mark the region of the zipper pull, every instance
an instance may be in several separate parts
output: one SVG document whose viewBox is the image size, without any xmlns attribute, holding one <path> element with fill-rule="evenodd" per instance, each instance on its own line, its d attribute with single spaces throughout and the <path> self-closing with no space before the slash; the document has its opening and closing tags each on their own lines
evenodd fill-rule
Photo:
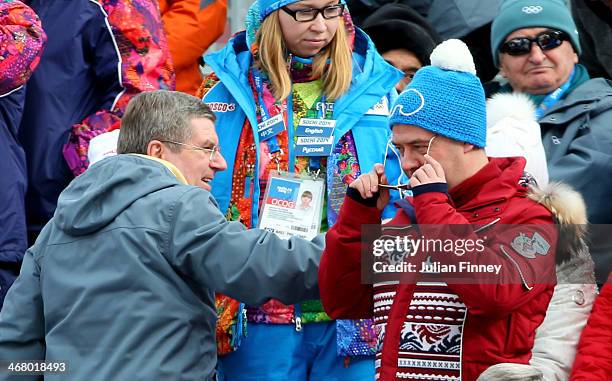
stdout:
<svg viewBox="0 0 612 381">
<path fill-rule="evenodd" d="M 294 316 L 295 330 L 299 333 L 302 329 L 301 309 L 301 305 L 299 304 L 295 304 L 294 307 Z"/>
<path fill-rule="evenodd" d="M 300 332 L 302 328 L 301 319 L 301 317 L 296 317 L 295 320 L 295 328 L 297 332 Z"/>
</svg>

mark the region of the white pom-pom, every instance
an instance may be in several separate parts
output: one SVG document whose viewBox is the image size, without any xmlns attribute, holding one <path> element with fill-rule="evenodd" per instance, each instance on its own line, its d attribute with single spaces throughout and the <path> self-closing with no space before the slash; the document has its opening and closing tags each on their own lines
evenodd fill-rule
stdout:
<svg viewBox="0 0 612 381">
<path fill-rule="evenodd" d="M 446 70 L 450 70 L 469 73 L 476 75 L 475 65 L 471 54 L 466 44 L 460 40 L 456 39 L 449 39 L 438 45 L 433 51 L 430 56 L 431 65 Z"/>
<path fill-rule="evenodd" d="M 495 125 L 505 118 L 511 118 L 525 123 L 532 122 L 537 122 L 536 113 L 536 107 L 529 97 L 525 94 L 521 93 L 499 93 L 487 100 L 487 126 L 490 127 Z"/>
</svg>

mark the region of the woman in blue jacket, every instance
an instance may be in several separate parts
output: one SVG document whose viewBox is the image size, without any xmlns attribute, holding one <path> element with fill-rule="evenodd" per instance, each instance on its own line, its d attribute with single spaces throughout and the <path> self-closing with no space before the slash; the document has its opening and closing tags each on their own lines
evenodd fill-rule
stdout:
<svg viewBox="0 0 612 381">
<path fill-rule="evenodd" d="M 205 60 L 214 70 L 200 88 L 203 99 L 216 113 L 220 147 L 228 162 L 228 169 L 214 177 L 213 194 L 228 219 L 240 221 L 248 227 L 258 226 L 261 205 L 271 171 L 279 170 L 323 178 L 324 200 L 320 209 L 322 233 L 335 222 L 347 185 L 378 162 L 386 161 L 387 174 L 391 181 L 399 181 L 400 172 L 397 157 L 389 146 L 390 131 L 387 125 L 387 117 L 390 107 L 390 92 L 403 75 L 382 59 L 367 36 L 353 25 L 345 4 L 336 0 L 258 0 L 248 9 L 246 31 L 234 36 L 222 51 L 207 56 Z M 309 301 L 289 307 L 274 300 L 261 307 L 247 307 L 220 294 L 217 298 L 217 307 L 220 317 L 217 330 L 221 372 L 226 380 L 370 380 L 374 377 L 373 354 L 377 335 L 370 321 L 331 321 L 318 301 Z M 310 138 L 321 138 L 316 145 L 304 146 Z M 324 127 L 315 132 L 305 127 L 312 124 Z M 249 321 L 248 336 L 244 335 Z"/>
</svg>

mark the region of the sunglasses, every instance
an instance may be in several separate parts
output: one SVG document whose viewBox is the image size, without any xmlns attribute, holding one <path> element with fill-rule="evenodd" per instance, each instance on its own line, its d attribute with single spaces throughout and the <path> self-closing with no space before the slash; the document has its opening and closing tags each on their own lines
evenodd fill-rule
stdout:
<svg viewBox="0 0 612 381">
<path fill-rule="evenodd" d="M 313 21 L 317 17 L 320 12 L 324 19 L 331 19 L 339 17 L 343 12 L 344 8 L 344 4 L 337 4 L 335 5 L 328 6 L 321 8 L 311 8 L 295 10 L 295 11 L 290 9 L 286 7 L 281 7 L 282 10 L 294 18 L 298 22 L 306 22 Z"/>
<path fill-rule="evenodd" d="M 424 150 L 425 146 L 421 144 L 415 145 L 413 149 L 417 152 L 422 155 L 429 155 L 432 145 L 433 141 L 439 136 L 434 134 L 429 140 L 426 147 L 426 151 Z M 409 182 L 404 184 L 396 184 L 398 185 L 390 184 L 378 184 L 379 187 L 384 188 L 399 190 L 405 190 L 411 188 Z M 387 166 L 386 165 L 386 153 L 385 158 L 383 162 L 383 167 Z M 387 148 L 390 147 L 388 143 Z"/>
<path fill-rule="evenodd" d="M 542 51 L 550 50 L 559 47 L 564 41 L 569 40 L 569 36 L 565 32 L 549 30 L 537 34 L 534 38 L 522 37 L 514 38 L 502 44 L 500 48 L 500 52 L 515 56 L 527 54 L 531 52 L 532 43 L 536 43 Z"/>
</svg>

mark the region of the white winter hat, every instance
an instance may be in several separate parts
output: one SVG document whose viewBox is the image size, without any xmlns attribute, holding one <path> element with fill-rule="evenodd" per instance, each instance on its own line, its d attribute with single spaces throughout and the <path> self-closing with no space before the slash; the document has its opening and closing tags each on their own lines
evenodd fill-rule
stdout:
<svg viewBox="0 0 612 381">
<path fill-rule="evenodd" d="M 489 157 L 514 157 L 518 156 L 525 157 L 527 162 L 525 170 L 535 178 L 540 187 L 548 184 L 548 174 L 546 157 L 541 138 L 540 126 L 536 120 L 535 107 L 527 95 L 519 93 L 509 93 L 505 94 L 497 94 L 487 101 L 487 145 L 484 149 Z"/>
<path fill-rule="evenodd" d="M 117 154 L 117 144 L 120 130 L 118 129 L 109 132 L 104 133 L 93 138 L 90 142 L 87 156 L 88 154 L 89 165 L 92 165 L 97 162 L 107 157 L 113 156 Z"/>
</svg>

